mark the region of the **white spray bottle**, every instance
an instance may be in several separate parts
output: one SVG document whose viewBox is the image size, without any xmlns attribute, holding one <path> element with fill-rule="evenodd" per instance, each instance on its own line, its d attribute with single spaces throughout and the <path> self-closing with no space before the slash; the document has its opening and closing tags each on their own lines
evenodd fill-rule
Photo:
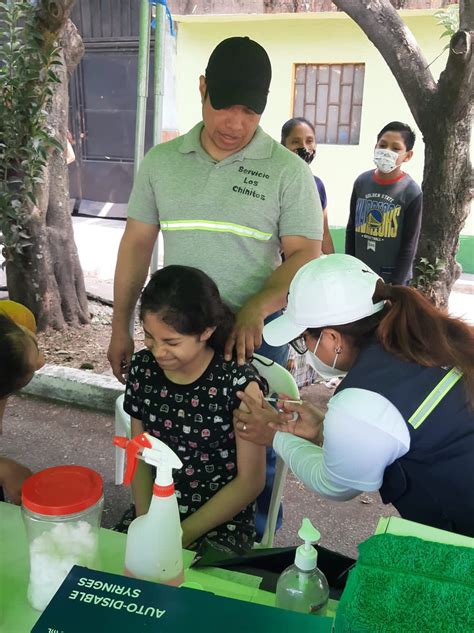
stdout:
<svg viewBox="0 0 474 633">
<path fill-rule="evenodd" d="M 145 432 L 129 440 L 125 437 L 115 436 L 114 443 L 127 451 L 127 466 L 124 478 L 125 485 L 129 485 L 133 478 L 138 459 L 142 459 L 147 463 L 156 467 L 156 475 L 151 502 L 148 513 L 137 518 L 129 525 L 125 556 L 125 575 L 175 586 L 179 586 L 184 580 L 182 549 L 182 532 L 179 512 L 171 470 L 182 468 L 183 464 L 177 456 L 166 444 Z"/>
<path fill-rule="evenodd" d="M 320 534 L 313 526 L 308 518 L 304 518 L 298 536 L 306 542 L 296 549 L 295 563 L 282 572 L 277 582 L 276 595 L 276 606 L 288 610 L 323 616 L 326 614 L 326 609 L 329 597 L 329 587 L 325 576 L 317 567 L 317 550 L 310 544 L 319 541 Z"/>
</svg>

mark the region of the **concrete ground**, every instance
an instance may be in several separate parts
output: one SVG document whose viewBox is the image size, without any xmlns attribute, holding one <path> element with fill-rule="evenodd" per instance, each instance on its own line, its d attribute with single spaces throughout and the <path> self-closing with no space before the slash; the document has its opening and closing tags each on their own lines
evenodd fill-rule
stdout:
<svg viewBox="0 0 474 633">
<path fill-rule="evenodd" d="M 52 465 L 76 463 L 96 468 L 104 478 L 106 500 L 103 521 L 104 527 L 112 527 L 129 503 L 129 492 L 122 486 L 114 486 L 113 416 L 27 397 L 12 397 L 9 402 L 4 422 L 4 431 L 0 441 L 0 452 L 28 465 L 35 471 Z M 308 516 L 321 532 L 322 545 L 355 557 L 357 544 L 373 533 L 379 517 L 397 513 L 394 509 L 383 505 L 377 494 L 363 495 L 349 502 L 337 503 L 324 500 L 308 490 L 290 474 L 284 492 L 285 510 L 283 526 L 277 534 L 276 545 L 289 545 L 297 542 L 297 532 L 304 516 Z M 118 245 L 124 228 L 124 222 L 93 218 L 74 217 L 73 221 L 76 240 L 89 294 L 112 300 L 112 282 Z M 463 275 L 456 285 L 450 300 L 451 313 L 467 318 L 474 323 L 474 275 Z M 319 385 L 305 390 L 305 397 L 320 405 L 330 396 L 325 386 Z M 0 275 L 0 285 L 4 284 L 2 271 Z"/>
</svg>

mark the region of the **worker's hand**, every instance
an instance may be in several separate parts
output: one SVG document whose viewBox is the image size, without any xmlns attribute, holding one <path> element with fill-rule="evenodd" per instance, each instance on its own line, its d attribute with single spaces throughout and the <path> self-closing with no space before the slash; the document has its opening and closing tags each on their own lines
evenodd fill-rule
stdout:
<svg viewBox="0 0 474 633">
<path fill-rule="evenodd" d="M 243 365 L 247 358 L 251 357 L 254 351 L 260 347 L 262 343 L 262 334 L 264 323 L 264 317 L 260 308 L 255 303 L 249 302 L 237 313 L 234 327 L 225 345 L 225 360 L 229 361 L 232 357 L 233 348 L 235 347 L 238 365 Z"/>
<path fill-rule="evenodd" d="M 238 398 L 244 403 L 246 411 L 242 408 L 234 410 L 233 415 L 234 427 L 238 435 L 243 439 L 260 445 L 271 446 L 276 431 L 272 429 L 272 423 L 278 424 L 279 412 L 263 399 L 261 392 L 258 397 L 253 396 L 239 391 L 237 394 Z"/>
<path fill-rule="evenodd" d="M 32 473 L 29 469 L 15 461 L 4 457 L 0 457 L 0 485 L 3 486 L 7 498 L 17 505 L 21 505 L 21 490 L 23 483 Z"/>
<path fill-rule="evenodd" d="M 114 376 L 123 384 L 125 384 L 127 375 L 129 370 L 130 364 L 134 349 L 134 342 L 128 331 L 121 333 L 113 332 L 109 346 L 107 356 L 112 368 Z"/>
<path fill-rule="evenodd" d="M 290 398 L 284 394 L 279 394 L 280 399 L 277 403 L 277 406 L 283 413 L 277 421 L 270 422 L 270 427 L 276 431 L 287 432 L 308 440 L 316 444 L 322 444 L 323 438 L 323 429 L 324 413 L 319 409 L 313 405 L 307 402 L 302 402 L 301 404 L 285 402 Z"/>
</svg>

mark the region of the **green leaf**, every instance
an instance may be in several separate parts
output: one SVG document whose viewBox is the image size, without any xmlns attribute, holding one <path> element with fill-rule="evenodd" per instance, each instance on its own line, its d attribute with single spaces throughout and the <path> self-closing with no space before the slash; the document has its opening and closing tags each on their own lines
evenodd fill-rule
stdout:
<svg viewBox="0 0 474 633">
<path fill-rule="evenodd" d="M 26 193 L 27 196 L 30 201 L 34 204 L 36 204 L 36 197 L 33 191 L 29 190 Z"/>
<path fill-rule="evenodd" d="M 49 140 L 49 144 L 59 150 L 62 151 L 64 150 L 64 145 L 55 138 L 54 137 L 50 137 Z"/>
<path fill-rule="evenodd" d="M 451 30 L 446 30 L 440 35 L 439 39 L 440 39 L 444 37 L 449 37 L 451 38 L 453 34 Z"/>
<path fill-rule="evenodd" d="M 52 69 L 49 69 L 47 73 L 47 75 L 50 81 L 54 83 L 61 83 L 61 80 L 57 75 Z"/>
</svg>

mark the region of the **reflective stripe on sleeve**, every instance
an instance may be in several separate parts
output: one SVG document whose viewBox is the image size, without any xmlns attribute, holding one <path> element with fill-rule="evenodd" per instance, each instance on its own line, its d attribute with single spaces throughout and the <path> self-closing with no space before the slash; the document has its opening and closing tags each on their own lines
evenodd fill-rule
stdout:
<svg viewBox="0 0 474 633">
<path fill-rule="evenodd" d="M 461 371 L 456 368 L 452 368 L 434 388 L 408 420 L 408 423 L 415 429 L 421 425 L 439 403 L 447 394 L 456 383 L 460 380 L 463 375 Z"/>
<path fill-rule="evenodd" d="M 207 221 L 203 220 L 175 220 L 173 221 L 161 221 L 160 226 L 163 231 L 194 231 L 196 230 L 212 232 L 225 232 L 262 241 L 267 241 L 271 239 L 272 234 L 263 232 L 256 229 L 232 223 Z"/>
</svg>

